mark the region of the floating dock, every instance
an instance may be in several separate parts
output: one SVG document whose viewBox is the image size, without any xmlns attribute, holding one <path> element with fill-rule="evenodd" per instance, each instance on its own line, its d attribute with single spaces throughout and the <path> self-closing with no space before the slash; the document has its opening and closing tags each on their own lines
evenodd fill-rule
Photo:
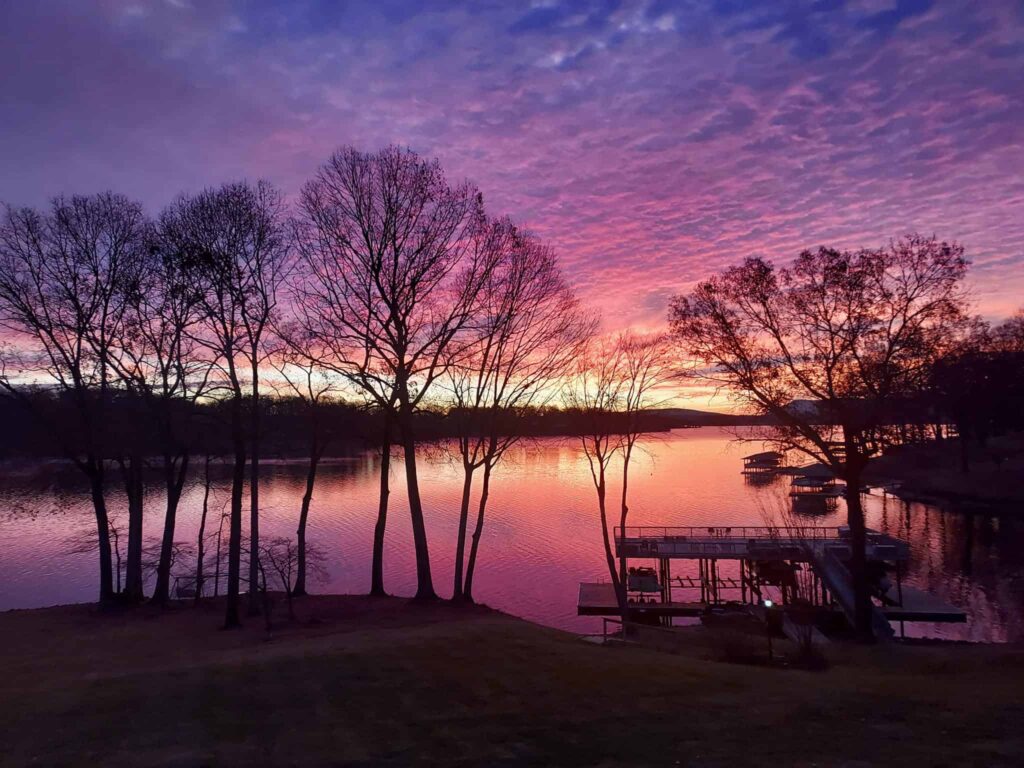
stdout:
<svg viewBox="0 0 1024 768">
<path fill-rule="evenodd" d="M 602 583 L 580 583 L 578 606 L 578 616 L 605 616 L 618 614 L 618 609 L 614 586 L 610 582 Z M 640 603 L 634 601 L 630 603 L 630 610 L 637 613 L 659 617 L 699 617 L 711 607 L 707 602 L 667 602 L 655 601 Z"/>
</svg>

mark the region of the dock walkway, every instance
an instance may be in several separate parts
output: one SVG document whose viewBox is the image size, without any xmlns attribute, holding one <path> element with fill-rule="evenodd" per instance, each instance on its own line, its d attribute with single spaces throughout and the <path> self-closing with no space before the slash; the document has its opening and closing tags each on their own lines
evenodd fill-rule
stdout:
<svg viewBox="0 0 1024 768">
<path fill-rule="evenodd" d="M 741 526 L 673 527 L 646 526 L 626 527 L 624 532 L 616 525 L 615 532 L 616 555 L 620 558 L 647 558 L 765 560 L 809 561 L 808 546 L 815 549 L 825 547 L 849 551 L 849 538 L 842 527 L 763 527 Z M 871 532 L 867 536 L 867 555 L 869 559 L 894 560 L 905 560 L 909 558 L 909 546 L 901 540 L 887 534 Z"/>
</svg>

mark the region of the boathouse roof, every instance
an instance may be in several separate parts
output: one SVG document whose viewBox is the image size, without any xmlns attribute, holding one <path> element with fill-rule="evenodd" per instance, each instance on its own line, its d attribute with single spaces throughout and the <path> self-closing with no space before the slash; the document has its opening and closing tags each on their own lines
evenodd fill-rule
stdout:
<svg viewBox="0 0 1024 768">
<path fill-rule="evenodd" d="M 767 452 L 761 452 L 742 457 L 744 461 L 769 461 L 773 460 L 777 461 L 782 459 L 782 454 L 774 451 Z"/>
</svg>

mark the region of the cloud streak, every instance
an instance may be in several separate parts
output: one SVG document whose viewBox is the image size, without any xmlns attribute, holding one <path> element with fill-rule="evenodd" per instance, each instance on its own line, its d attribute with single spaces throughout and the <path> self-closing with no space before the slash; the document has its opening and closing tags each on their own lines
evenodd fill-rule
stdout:
<svg viewBox="0 0 1024 768">
<path fill-rule="evenodd" d="M 0 200 L 37 205 L 54 193 L 116 189 L 141 199 L 154 212 L 180 192 L 239 177 L 267 177 L 292 195 L 337 145 L 350 143 L 369 149 L 394 141 L 439 157 L 451 176 L 476 180 L 493 210 L 509 213 L 555 245 L 582 296 L 602 308 L 609 328 L 663 323 L 667 296 L 752 253 L 782 259 L 819 244 L 871 247 L 912 229 L 962 240 L 974 260 L 972 285 L 984 311 L 995 318 L 1011 312 L 1024 293 L 1024 20 L 1016 3 L 933 3 L 917 0 L 792 3 L 619 2 L 557 3 L 425 3 L 109 2 L 86 4 L 8 3 L 0 9 L 0 66 L 10 74 L 0 85 L 0 114 L 6 134 L 0 146 Z"/>
</svg>

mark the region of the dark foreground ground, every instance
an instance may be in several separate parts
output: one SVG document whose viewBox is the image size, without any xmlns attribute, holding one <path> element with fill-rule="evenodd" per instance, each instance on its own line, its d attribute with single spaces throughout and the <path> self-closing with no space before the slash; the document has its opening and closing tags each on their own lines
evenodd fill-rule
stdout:
<svg viewBox="0 0 1024 768">
<path fill-rule="evenodd" d="M 258 619 L 237 632 L 218 632 L 219 606 L 102 616 L 83 606 L 0 613 L 0 761 L 1 765 L 182 766 L 360 765 L 961 766 L 1021 765 L 1024 761 L 1024 650 L 1006 646 L 831 647 L 831 667 L 819 673 L 719 662 L 721 639 L 697 628 L 691 646 L 675 656 L 634 647 L 602 647 L 484 609 L 457 609 L 447 605 L 419 606 L 400 599 L 308 597 L 298 610 L 301 623 L 266 632 Z"/>
</svg>

